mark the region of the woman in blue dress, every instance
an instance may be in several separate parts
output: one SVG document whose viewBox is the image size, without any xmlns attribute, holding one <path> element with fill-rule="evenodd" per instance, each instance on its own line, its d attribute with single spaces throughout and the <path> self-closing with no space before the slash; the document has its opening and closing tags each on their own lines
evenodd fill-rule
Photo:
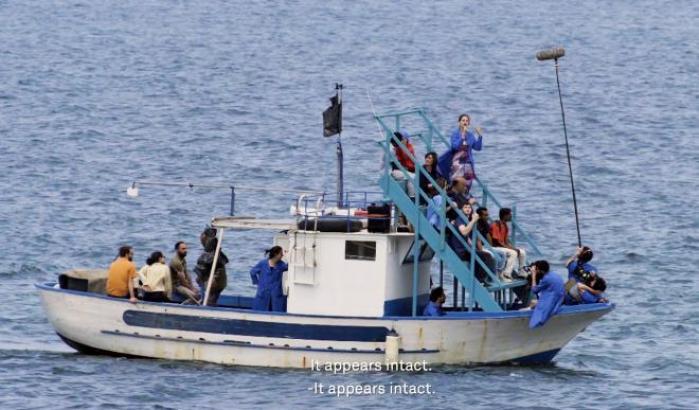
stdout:
<svg viewBox="0 0 699 410">
<path fill-rule="evenodd" d="M 448 176 L 450 181 L 457 177 L 463 177 L 466 179 L 469 189 L 472 181 L 476 176 L 473 155 L 473 150 L 480 151 L 482 148 L 482 138 L 480 126 L 475 128 L 476 135 L 468 130 L 470 123 L 470 116 L 467 114 L 461 114 L 458 120 L 459 126 L 452 133 L 450 138 L 451 142 L 451 148 L 439 158 L 439 170 L 442 175 Z"/>
<path fill-rule="evenodd" d="M 283 256 L 283 249 L 279 246 L 275 246 L 265 251 L 265 253 L 268 257 L 260 261 L 251 269 L 250 273 L 253 284 L 258 286 L 257 292 L 252 305 L 252 309 L 266 311 L 286 312 L 286 308 L 287 298 L 282 289 L 282 280 L 283 272 L 288 271 L 288 265 L 281 260 Z"/>
</svg>

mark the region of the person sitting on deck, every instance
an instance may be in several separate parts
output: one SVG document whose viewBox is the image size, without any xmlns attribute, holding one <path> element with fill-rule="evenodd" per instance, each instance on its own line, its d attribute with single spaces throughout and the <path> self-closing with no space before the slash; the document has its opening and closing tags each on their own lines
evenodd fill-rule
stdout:
<svg viewBox="0 0 699 410">
<path fill-rule="evenodd" d="M 517 272 L 518 276 L 526 276 L 522 269 L 524 268 L 526 259 L 526 251 L 522 248 L 515 248 L 509 240 L 509 229 L 507 223 L 512 220 L 512 212 L 510 208 L 501 208 L 499 212 L 499 220 L 491 224 L 490 229 L 491 243 L 495 250 L 500 251 L 506 259 L 504 268 L 502 271 L 504 277 L 511 279 L 514 268 L 515 261 L 518 261 Z"/>
<path fill-rule="evenodd" d="M 442 307 L 446 300 L 446 295 L 443 288 L 440 286 L 435 288 L 430 292 L 429 303 L 425 307 L 423 311 L 423 316 L 444 316 L 445 314 Z"/>
<path fill-rule="evenodd" d="M 467 114 L 461 114 L 458 119 L 459 126 L 451 133 L 451 148 L 439 157 L 439 168 L 441 173 L 451 181 L 457 177 L 465 177 L 469 189 L 476 176 L 473 155 L 473 150 L 481 151 L 482 147 L 482 136 L 480 127 L 476 127 L 475 131 L 478 137 L 468 130 L 470 123 L 470 116 Z"/>
<path fill-rule="evenodd" d="M 463 245 L 461 240 L 456 236 L 452 234 L 449 235 L 448 242 L 452 249 L 459 257 L 462 261 L 470 262 L 470 253 L 471 241 L 470 236 L 473 229 L 479 219 L 479 215 L 472 212 L 472 207 L 468 202 L 462 206 L 462 211 L 469 220 L 465 221 L 460 217 L 454 220 L 453 224 L 456 228 L 461 238 L 466 244 L 466 246 Z M 495 262 L 493 257 L 488 253 L 476 249 L 476 254 L 491 271 L 495 272 Z M 481 283 L 485 282 L 488 276 L 484 268 L 476 260 L 475 265 L 475 276 Z"/>
<path fill-rule="evenodd" d="M 172 291 L 172 286 L 170 270 L 169 266 L 165 264 L 165 257 L 163 253 L 159 251 L 154 251 L 146 261 L 146 265 L 142 267 L 138 274 L 142 282 L 143 296 L 143 301 L 158 302 L 169 302 Z"/>
<path fill-rule="evenodd" d="M 197 276 L 196 280 L 200 288 L 202 297 L 205 297 L 209 279 L 216 255 L 215 255 L 218 244 L 218 239 L 216 238 L 217 230 L 209 227 L 204 230 L 200 236 L 201 245 L 204 247 L 204 251 L 197 261 L 194 271 Z M 213 279 L 208 297 L 205 303 L 209 306 L 215 306 L 220 295 L 227 285 L 227 276 L 225 266 L 229 261 L 226 255 L 220 250 L 217 261 Z"/>
<path fill-rule="evenodd" d="M 189 303 L 200 304 L 200 293 L 194 285 L 190 276 L 187 270 L 187 264 L 186 260 L 187 252 L 187 245 L 184 241 L 179 241 L 174 245 L 175 253 L 170 261 L 171 277 L 173 292 L 173 300 L 185 299 L 185 303 Z"/>
<path fill-rule="evenodd" d="M 252 305 L 252 310 L 286 312 L 287 298 L 282 289 L 282 282 L 283 272 L 288 271 L 288 265 L 282 260 L 283 254 L 283 249 L 279 246 L 275 246 L 265 251 L 267 258 L 260 261 L 251 269 L 250 274 L 253 284 L 257 285 L 257 292 Z"/>
<path fill-rule="evenodd" d="M 452 182 L 451 186 L 448 192 L 449 197 L 456 203 L 458 208 L 463 207 L 467 203 L 473 205 L 476 203 L 476 199 L 470 195 L 466 179 L 462 177 L 456 177 Z M 447 215 L 448 219 L 453 220 L 457 218 L 457 214 L 454 210 L 450 210 L 450 211 Z"/>
<path fill-rule="evenodd" d="M 563 303 L 565 290 L 563 280 L 557 273 L 549 271 L 550 267 L 548 262 L 544 260 L 540 260 L 533 263 L 531 270 L 531 290 L 537 296 L 538 300 L 532 303 L 533 307 L 533 311 L 528 325 L 531 329 L 542 326 L 548 321 L 550 317 L 558 313 Z"/>
<path fill-rule="evenodd" d="M 427 210 L 426 216 L 431 225 L 438 231 L 441 229 L 441 209 L 444 204 L 445 198 L 441 195 L 437 189 L 430 184 L 426 191 L 430 199 Z M 443 178 L 439 177 L 436 181 L 442 189 L 446 189 L 446 182 Z M 446 213 L 450 210 L 450 205 L 446 205 Z"/>
<path fill-rule="evenodd" d="M 477 246 L 478 251 L 488 255 L 494 261 L 491 270 L 499 276 L 501 280 L 509 282 L 513 279 L 509 274 L 505 274 L 504 271 L 505 263 L 497 264 L 497 260 L 494 253 L 498 253 L 500 260 L 504 261 L 505 254 L 494 248 L 488 249 L 484 246 L 486 241 L 488 245 L 492 246 L 493 241 L 490 235 L 490 229 L 488 221 L 489 217 L 489 213 L 487 207 L 479 207 L 476 211 L 479 217 L 476 227 L 479 233 L 485 240 L 478 239 Z"/>
<path fill-rule="evenodd" d="M 442 177 L 438 171 L 437 166 L 437 162 L 438 158 L 436 152 L 430 152 L 425 155 L 425 161 L 423 166 L 432 179 L 439 184 L 439 179 Z M 429 195 L 430 188 L 434 188 L 431 183 L 425 175 L 421 172 L 419 175 L 419 185 L 421 190 L 425 193 Z M 427 205 L 427 201 L 422 197 L 420 197 L 420 205 Z"/>
<path fill-rule="evenodd" d="M 110 266 L 107 279 L 106 286 L 107 295 L 116 298 L 128 298 L 131 303 L 135 303 L 138 301 L 133 283 L 136 276 L 136 267 L 132 260 L 134 255 L 133 248 L 129 246 L 122 246 L 119 250 L 119 255 L 116 259 Z"/>
<path fill-rule="evenodd" d="M 407 172 L 408 178 L 406 182 L 406 187 L 408 195 L 413 199 L 415 195 L 415 188 L 413 183 L 415 168 L 415 164 L 406 151 L 406 149 L 399 146 L 397 142 L 393 139 L 391 139 L 391 143 L 394 148 L 395 155 L 399 163 L 404 167 Z M 409 134 L 405 131 L 396 131 L 394 134 L 395 138 L 402 143 L 406 147 L 408 152 L 414 157 L 415 155 L 415 151 L 413 146 L 409 140 Z M 391 163 L 392 169 L 391 174 L 395 180 L 402 181 L 406 179 L 405 174 L 393 163 Z"/>
</svg>

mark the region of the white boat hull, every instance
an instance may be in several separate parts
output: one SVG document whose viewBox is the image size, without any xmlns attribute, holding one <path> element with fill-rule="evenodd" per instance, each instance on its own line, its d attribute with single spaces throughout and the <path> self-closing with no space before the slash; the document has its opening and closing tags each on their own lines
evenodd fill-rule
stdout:
<svg viewBox="0 0 699 410">
<path fill-rule="evenodd" d="M 217 308 L 141 302 L 135 304 L 93 293 L 65 290 L 48 285 L 37 285 L 47 317 L 59 335 L 71 346 L 82 352 L 180 360 L 196 360 L 222 364 L 290 368 L 310 368 L 313 363 L 343 362 L 352 363 L 385 362 L 387 348 L 386 337 L 391 329 L 400 336 L 398 358 L 404 362 L 426 362 L 432 365 L 446 364 L 545 363 L 588 325 L 613 309 L 613 305 L 602 304 L 565 307 L 544 326 L 533 330 L 528 328 L 529 312 L 486 313 L 482 312 L 451 314 L 441 318 L 386 317 L 382 318 L 358 318 L 281 314 L 229 308 Z"/>
</svg>

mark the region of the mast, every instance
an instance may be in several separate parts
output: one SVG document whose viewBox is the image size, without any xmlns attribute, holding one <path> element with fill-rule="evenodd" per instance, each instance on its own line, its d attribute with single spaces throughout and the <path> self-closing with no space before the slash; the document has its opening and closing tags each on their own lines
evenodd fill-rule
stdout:
<svg viewBox="0 0 699 410">
<path fill-rule="evenodd" d="M 341 124 L 342 112 L 342 92 L 343 86 L 340 82 L 335 84 L 339 108 L 338 123 L 339 121 L 336 152 L 337 156 L 337 205 L 339 209 L 343 207 L 344 186 L 343 165 L 343 153 L 341 139 L 341 134 L 342 128 Z"/>
</svg>

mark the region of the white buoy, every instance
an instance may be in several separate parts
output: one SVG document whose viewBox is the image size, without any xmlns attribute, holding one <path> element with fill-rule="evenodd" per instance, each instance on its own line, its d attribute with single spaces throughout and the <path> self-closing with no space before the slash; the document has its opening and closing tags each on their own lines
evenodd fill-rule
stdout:
<svg viewBox="0 0 699 410">
<path fill-rule="evenodd" d="M 126 189 L 127 196 L 134 198 L 139 196 L 139 190 L 135 183 L 126 188 Z"/>
<path fill-rule="evenodd" d="M 394 329 L 390 329 L 392 330 L 386 335 L 385 348 L 385 361 L 387 365 L 393 363 L 397 363 L 399 359 L 399 352 L 401 341 L 401 337 Z"/>
</svg>

